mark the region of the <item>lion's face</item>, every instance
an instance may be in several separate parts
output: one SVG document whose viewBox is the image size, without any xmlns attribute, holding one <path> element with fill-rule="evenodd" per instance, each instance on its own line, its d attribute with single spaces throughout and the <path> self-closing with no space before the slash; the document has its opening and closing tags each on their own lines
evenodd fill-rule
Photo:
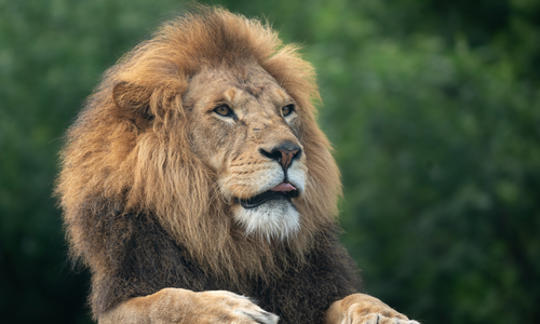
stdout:
<svg viewBox="0 0 540 324">
<path fill-rule="evenodd" d="M 305 190 L 307 169 L 304 148 L 298 136 L 301 122 L 297 105 L 293 99 L 269 74 L 256 64 L 236 68 L 210 68 L 204 69 L 193 77 L 184 96 L 184 104 L 189 112 L 190 124 L 189 134 L 193 151 L 205 164 L 215 172 L 220 193 L 230 206 L 235 221 L 241 225 L 248 234 L 261 234 L 268 238 L 272 237 L 285 238 L 297 231 L 300 225 L 298 212 L 295 206 L 295 201 Z"/>
</svg>

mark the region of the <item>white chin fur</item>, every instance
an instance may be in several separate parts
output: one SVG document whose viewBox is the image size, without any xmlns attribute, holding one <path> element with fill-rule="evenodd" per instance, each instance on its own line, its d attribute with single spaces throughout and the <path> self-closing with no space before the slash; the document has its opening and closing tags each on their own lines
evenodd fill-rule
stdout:
<svg viewBox="0 0 540 324">
<path fill-rule="evenodd" d="M 234 219 L 243 226 L 247 235 L 259 235 L 268 240 L 275 239 L 283 240 L 295 234 L 298 230 L 300 226 L 299 217 L 299 213 L 291 203 L 283 198 L 279 200 L 272 200 L 254 208 L 246 209 L 238 205 L 234 211 Z"/>
</svg>

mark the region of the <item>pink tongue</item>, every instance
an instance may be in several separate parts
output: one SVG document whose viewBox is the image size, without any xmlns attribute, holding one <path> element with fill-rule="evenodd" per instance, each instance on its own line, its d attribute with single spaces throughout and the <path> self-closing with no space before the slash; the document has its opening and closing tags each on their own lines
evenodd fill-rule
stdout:
<svg viewBox="0 0 540 324">
<path fill-rule="evenodd" d="M 282 183 L 271 189 L 271 191 L 282 192 L 287 192 L 292 191 L 297 189 L 291 184 L 289 183 Z"/>
</svg>

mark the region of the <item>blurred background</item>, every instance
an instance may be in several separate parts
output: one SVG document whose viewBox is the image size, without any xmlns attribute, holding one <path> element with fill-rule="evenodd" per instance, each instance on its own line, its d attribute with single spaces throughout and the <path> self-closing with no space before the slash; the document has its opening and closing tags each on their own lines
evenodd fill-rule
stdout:
<svg viewBox="0 0 540 324">
<path fill-rule="evenodd" d="M 232 0 L 212 2 L 248 16 L 267 19 L 287 42 L 301 43 L 305 57 L 315 65 L 324 102 L 320 108 L 319 122 L 335 146 L 335 155 L 342 171 L 345 195 L 341 203 L 342 240 L 361 268 L 366 291 L 424 323 L 540 323 L 540 79 L 540 0 L 331 0 L 276 0 L 270 1 Z M 58 168 L 57 154 L 63 142 L 63 135 L 106 68 L 137 43 L 149 37 L 160 23 L 181 13 L 186 4 L 177 0 L 32 0 L 20 1 L 0 0 L 0 311 L 3 323 L 90 323 L 89 312 L 85 299 L 89 288 L 89 273 L 68 263 L 60 212 L 51 193 Z"/>
</svg>

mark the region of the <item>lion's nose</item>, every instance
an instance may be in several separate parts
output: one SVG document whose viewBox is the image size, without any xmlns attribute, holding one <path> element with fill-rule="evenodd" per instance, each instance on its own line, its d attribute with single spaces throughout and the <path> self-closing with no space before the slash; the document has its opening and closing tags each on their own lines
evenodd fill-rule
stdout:
<svg viewBox="0 0 540 324">
<path fill-rule="evenodd" d="M 302 149 L 298 145 L 291 141 L 288 140 L 281 143 L 277 146 L 271 149 L 270 152 L 266 150 L 261 148 L 260 151 L 261 154 L 271 159 L 278 161 L 282 166 L 285 171 L 289 167 L 295 158 L 300 157 Z"/>
</svg>

